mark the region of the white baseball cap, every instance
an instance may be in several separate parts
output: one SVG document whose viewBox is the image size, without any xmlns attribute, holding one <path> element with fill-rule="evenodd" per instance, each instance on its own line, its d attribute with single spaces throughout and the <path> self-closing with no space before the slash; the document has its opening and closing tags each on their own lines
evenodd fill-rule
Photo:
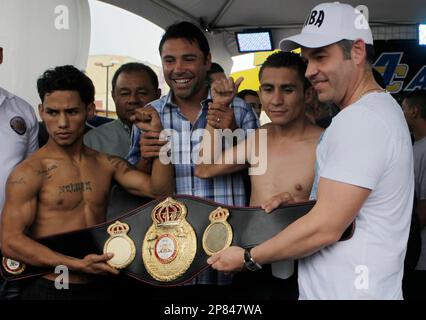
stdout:
<svg viewBox="0 0 426 320">
<path fill-rule="evenodd" d="M 312 9 L 304 24 L 304 26 L 300 34 L 286 38 L 280 41 L 279 47 L 283 51 L 290 51 L 302 46 L 309 48 L 317 48 L 326 46 L 337 42 L 344 39 L 350 40 L 363 39 L 366 44 L 373 44 L 373 37 L 367 20 L 361 12 L 350 5 L 337 2 L 332 3 L 323 3 L 318 5 Z"/>
</svg>

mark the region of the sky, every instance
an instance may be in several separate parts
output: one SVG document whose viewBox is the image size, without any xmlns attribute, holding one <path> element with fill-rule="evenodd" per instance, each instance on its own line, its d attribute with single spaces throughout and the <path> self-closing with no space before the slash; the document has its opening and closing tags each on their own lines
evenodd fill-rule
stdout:
<svg viewBox="0 0 426 320">
<path fill-rule="evenodd" d="M 91 15 L 91 41 L 89 55 L 119 55 L 131 57 L 141 61 L 146 61 L 158 66 L 162 66 L 158 50 L 158 44 L 164 32 L 162 28 L 139 16 L 117 7 L 95 0 L 89 0 Z M 234 63 L 231 72 L 235 72 L 248 69 L 253 68 L 253 54 L 246 54 L 232 58 Z"/>
<path fill-rule="evenodd" d="M 101 2 L 93 0 L 89 0 L 91 15 L 91 41 L 89 55 L 104 55 L 102 54 L 129 56 L 136 59 L 149 62 L 160 67 L 161 63 L 158 51 L 158 44 L 164 32 L 162 28 L 139 16 L 117 7 Z"/>
</svg>

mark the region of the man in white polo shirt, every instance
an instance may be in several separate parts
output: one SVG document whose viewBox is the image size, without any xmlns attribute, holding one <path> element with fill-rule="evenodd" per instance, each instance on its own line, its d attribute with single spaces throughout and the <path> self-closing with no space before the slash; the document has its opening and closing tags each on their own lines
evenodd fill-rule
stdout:
<svg viewBox="0 0 426 320">
<path fill-rule="evenodd" d="M 396 101 L 376 83 L 372 74 L 373 44 L 372 33 L 364 16 L 352 6 L 335 2 L 317 5 L 310 13 L 300 34 L 281 41 L 280 48 L 286 52 L 301 46 L 303 56 L 308 62 L 306 75 L 317 92 L 320 102 L 332 101 L 342 109 L 325 132 L 317 148 L 317 164 L 318 170 L 312 192 L 317 201 L 312 210 L 272 238 L 250 250 L 235 247 L 227 248 L 207 261 L 216 269 L 226 271 L 240 270 L 244 264 L 251 266 L 299 257 L 299 283 L 300 299 L 402 299 L 401 283 L 412 209 L 414 188 L 413 159 L 409 132 L 401 109 Z M 356 227 L 351 239 L 338 242 L 344 231 L 354 220 Z"/>
<path fill-rule="evenodd" d="M 15 166 L 23 160 L 29 155 L 38 149 L 38 122 L 34 110 L 28 103 L 16 96 L 0 87 L 0 216 L 5 200 L 5 186 L 8 176 Z M 0 300 L 7 299 L 15 299 L 19 293 L 19 288 L 16 284 L 3 282 L 0 277 Z M 3 60 L 3 48 L 0 46 L 0 65 Z"/>
<path fill-rule="evenodd" d="M 33 108 L 28 103 L 4 89 L 0 88 L 0 177 L 0 214 L 4 205 L 5 189 L 5 184 L 8 177 L 13 168 L 30 154 L 38 149 L 38 142 L 37 138 L 38 130 L 38 122 Z M 0 48 L 0 64 L 2 63 L 3 53 L 3 48 Z"/>
</svg>

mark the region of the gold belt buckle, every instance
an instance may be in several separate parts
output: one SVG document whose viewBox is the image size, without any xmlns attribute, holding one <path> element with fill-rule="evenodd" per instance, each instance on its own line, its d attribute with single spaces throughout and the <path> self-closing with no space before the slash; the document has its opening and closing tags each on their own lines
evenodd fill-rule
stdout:
<svg viewBox="0 0 426 320">
<path fill-rule="evenodd" d="M 142 246 L 142 259 L 145 267 L 149 274 L 155 279 L 159 281 L 168 282 L 175 280 L 186 272 L 195 258 L 197 247 L 197 239 L 196 234 L 192 226 L 186 221 L 187 209 L 184 204 L 170 197 L 157 205 L 152 211 L 151 216 L 153 223 L 145 235 Z"/>
</svg>

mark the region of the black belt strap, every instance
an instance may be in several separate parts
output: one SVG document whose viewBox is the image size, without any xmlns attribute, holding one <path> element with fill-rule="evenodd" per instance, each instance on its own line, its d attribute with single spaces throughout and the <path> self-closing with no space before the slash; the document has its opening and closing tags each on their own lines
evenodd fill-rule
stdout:
<svg viewBox="0 0 426 320">
<path fill-rule="evenodd" d="M 202 245 L 202 239 L 204 231 L 210 223 L 209 214 L 219 206 L 229 209 L 230 215 L 227 221 L 233 228 L 233 239 L 232 244 L 247 248 L 255 246 L 272 237 L 309 211 L 315 203 L 314 201 L 289 205 L 279 208 L 268 215 L 262 208 L 248 207 L 236 207 L 226 206 L 199 198 L 185 195 L 179 195 L 172 198 L 185 204 L 187 208 L 187 220 L 195 230 L 197 237 L 197 253 L 191 265 L 184 275 L 175 280 L 168 282 L 157 281 L 147 272 L 142 261 L 141 249 L 144 237 L 148 229 L 152 224 L 151 213 L 153 209 L 161 200 L 154 200 L 111 221 L 90 228 L 62 234 L 58 234 L 37 240 L 51 249 L 65 255 L 82 258 L 91 253 L 102 254 L 104 244 L 110 236 L 106 230 L 115 220 L 126 223 L 131 227 L 128 236 L 134 241 L 136 248 L 136 256 L 132 263 L 120 272 L 149 284 L 161 286 L 171 286 L 183 284 L 208 267 L 207 260 L 208 256 L 204 251 Z M 0 270 L 4 278 L 8 280 L 17 280 L 50 273 L 51 269 L 42 269 L 27 265 L 24 272 L 18 275 L 13 275 L 6 272 L 2 266 Z M 354 223 L 342 235 L 341 240 L 348 240 L 354 232 Z"/>
</svg>

